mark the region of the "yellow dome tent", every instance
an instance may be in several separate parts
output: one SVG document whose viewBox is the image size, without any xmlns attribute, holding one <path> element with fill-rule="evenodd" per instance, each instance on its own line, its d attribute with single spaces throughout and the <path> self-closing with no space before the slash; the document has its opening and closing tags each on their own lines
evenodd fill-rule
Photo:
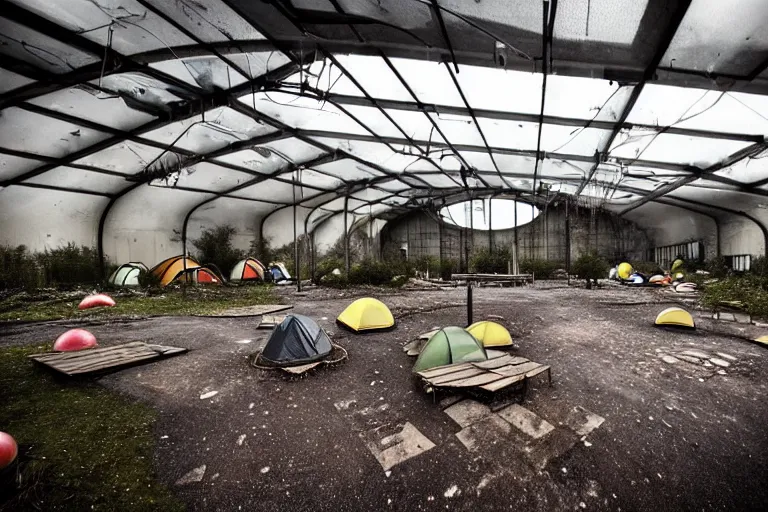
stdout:
<svg viewBox="0 0 768 512">
<path fill-rule="evenodd" d="M 185 267 L 184 256 L 176 256 L 167 259 L 153 267 L 149 272 L 160 279 L 161 286 L 166 286 L 182 273 L 184 272 Z M 186 270 L 201 267 L 199 263 L 191 257 L 186 257 Z"/>
<path fill-rule="evenodd" d="M 393 316 L 387 306 L 377 299 L 371 298 L 362 298 L 355 301 L 346 308 L 337 318 L 337 323 L 356 332 L 388 329 L 395 327 L 395 321 Z"/>
<path fill-rule="evenodd" d="M 761 344 L 765 346 L 768 346 L 768 337 L 767 335 L 763 335 L 753 340 L 756 342 Z"/>
<path fill-rule="evenodd" d="M 670 307 L 660 312 L 657 316 L 655 324 L 659 326 L 670 326 L 694 328 L 695 326 L 693 319 L 690 313 L 678 307 Z"/>
<path fill-rule="evenodd" d="M 480 321 L 472 324 L 465 329 L 484 345 L 484 347 L 504 346 L 509 346 L 513 344 L 511 336 L 507 329 L 503 326 L 495 322 L 489 321 Z"/>
<path fill-rule="evenodd" d="M 632 265 L 626 262 L 622 262 L 618 267 L 617 271 L 618 277 L 622 280 L 628 280 L 634 272 Z"/>
</svg>

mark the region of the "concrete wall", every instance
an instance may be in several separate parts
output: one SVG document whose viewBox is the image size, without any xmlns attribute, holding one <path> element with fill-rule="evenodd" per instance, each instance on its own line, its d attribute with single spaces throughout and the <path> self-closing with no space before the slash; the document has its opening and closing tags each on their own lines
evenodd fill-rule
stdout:
<svg viewBox="0 0 768 512">
<path fill-rule="evenodd" d="M 568 214 L 570 221 L 570 256 L 572 261 L 588 250 L 595 250 L 610 261 L 626 259 L 633 260 L 643 260 L 654 243 L 644 231 L 635 224 L 607 212 L 577 208 L 571 205 Z M 532 258 L 566 262 L 566 210 L 565 205 L 549 207 L 530 223 L 515 229 L 493 231 L 491 236 L 494 247 L 511 247 L 517 238 L 520 259 Z M 382 252 L 387 253 L 397 253 L 401 247 L 407 245 L 410 258 L 425 255 L 439 256 L 440 252 L 440 228 L 436 219 L 426 213 L 418 212 L 389 223 L 382 232 Z M 444 258 L 461 259 L 465 233 L 460 228 L 442 223 L 442 249 Z M 470 247 L 487 248 L 491 242 L 488 231 L 469 231 Z"/>
</svg>

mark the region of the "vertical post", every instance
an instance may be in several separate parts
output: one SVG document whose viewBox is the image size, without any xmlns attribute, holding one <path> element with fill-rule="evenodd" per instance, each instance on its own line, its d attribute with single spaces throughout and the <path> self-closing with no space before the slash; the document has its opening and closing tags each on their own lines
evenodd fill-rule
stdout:
<svg viewBox="0 0 768 512">
<path fill-rule="evenodd" d="M 721 228 L 720 221 L 716 218 L 714 218 L 715 223 L 716 227 L 715 233 L 716 235 L 716 256 L 719 257 L 721 256 Z"/>
<path fill-rule="evenodd" d="M 188 276 L 187 269 L 187 244 L 186 229 L 186 225 L 182 225 L 182 255 L 183 271 L 182 290 L 182 294 L 183 298 L 186 298 L 186 288 Z"/>
<path fill-rule="evenodd" d="M 492 205 L 493 197 L 488 199 L 488 227 L 489 249 L 489 253 L 493 253 L 493 239 L 492 216 Z"/>
<path fill-rule="evenodd" d="M 514 207 L 514 239 L 513 262 L 513 273 L 518 275 L 519 271 L 518 269 L 519 247 L 519 237 L 518 216 L 517 212 L 518 208 L 518 203 L 516 199 Z"/>
<path fill-rule="evenodd" d="M 438 226 L 438 255 L 439 263 L 441 271 L 441 275 L 442 277 L 443 255 L 443 223 L 438 212 L 437 218 L 438 218 L 437 222 Z"/>
<path fill-rule="evenodd" d="M 571 237 L 570 222 L 569 205 L 569 201 L 566 201 L 565 224 L 565 259 L 566 269 L 569 275 L 571 271 Z"/>
<path fill-rule="evenodd" d="M 345 271 L 347 279 L 349 278 L 350 270 L 349 241 L 348 228 L 348 221 L 347 217 L 348 211 L 348 203 L 349 195 L 346 193 L 344 201 L 344 238 L 345 260 Z"/>
<path fill-rule="evenodd" d="M 297 216 L 296 193 L 296 176 L 295 171 L 292 174 L 293 209 L 293 225 L 294 247 L 294 264 L 297 286 L 297 291 L 301 293 L 301 271 L 300 266 L 299 243 L 297 235 Z"/>
<path fill-rule="evenodd" d="M 468 279 L 467 282 L 467 327 L 473 323 L 473 298 L 472 285 L 472 281 Z"/>
</svg>

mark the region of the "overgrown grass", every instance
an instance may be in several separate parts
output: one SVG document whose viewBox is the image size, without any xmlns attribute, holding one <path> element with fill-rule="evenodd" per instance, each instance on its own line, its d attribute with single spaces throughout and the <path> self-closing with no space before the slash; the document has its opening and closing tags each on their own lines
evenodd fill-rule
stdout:
<svg viewBox="0 0 768 512">
<path fill-rule="evenodd" d="M 0 489 L 0 511 L 14 510 L 146 510 L 179 511 L 184 509 L 167 488 L 156 481 L 152 465 L 154 445 L 152 430 L 155 414 L 151 409 L 96 385 L 58 381 L 28 360 L 26 355 L 50 350 L 50 346 L 35 346 L 0 349 L 0 388 L 2 392 L 0 411 L 0 427 L 15 437 L 21 447 L 20 454 L 22 484 L 20 490 Z"/>
<path fill-rule="evenodd" d="M 81 311 L 76 308 L 84 294 L 66 293 L 51 291 L 30 294 L 25 292 L 14 294 L 0 301 L 0 321 L 35 321 L 76 318 L 88 318 L 92 319 L 127 316 L 189 315 L 216 312 L 233 307 L 275 303 L 279 300 L 274 293 L 273 287 L 266 285 L 231 287 L 188 287 L 185 297 L 180 289 L 165 289 L 161 295 L 147 296 L 141 295 L 115 296 L 117 306 L 110 308 L 99 308 Z"/>
<path fill-rule="evenodd" d="M 703 305 L 713 308 L 721 307 L 730 302 L 740 302 L 745 310 L 753 316 L 764 318 L 768 318 L 768 277 L 747 274 L 742 276 L 733 276 L 721 279 L 715 282 L 710 282 L 704 285 L 701 291 L 701 301 Z"/>
</svg>

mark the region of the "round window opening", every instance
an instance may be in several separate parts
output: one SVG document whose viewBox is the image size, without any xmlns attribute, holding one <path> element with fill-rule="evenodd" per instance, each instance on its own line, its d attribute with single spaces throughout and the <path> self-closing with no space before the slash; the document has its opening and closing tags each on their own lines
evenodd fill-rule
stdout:
<svg viewBox="0 0 768 512">
<path fill-rule="evenodd" d="M 495 199 L 485 198 L 462 202 L 443 207 L 440 211 L 440 218 L 447 223 L 464 228 L 472 228 L 478 230 L 504 230 L 528 224 L 539 215 L 540 210 L 531 204 L 508 199 Z"/>
</svg>

